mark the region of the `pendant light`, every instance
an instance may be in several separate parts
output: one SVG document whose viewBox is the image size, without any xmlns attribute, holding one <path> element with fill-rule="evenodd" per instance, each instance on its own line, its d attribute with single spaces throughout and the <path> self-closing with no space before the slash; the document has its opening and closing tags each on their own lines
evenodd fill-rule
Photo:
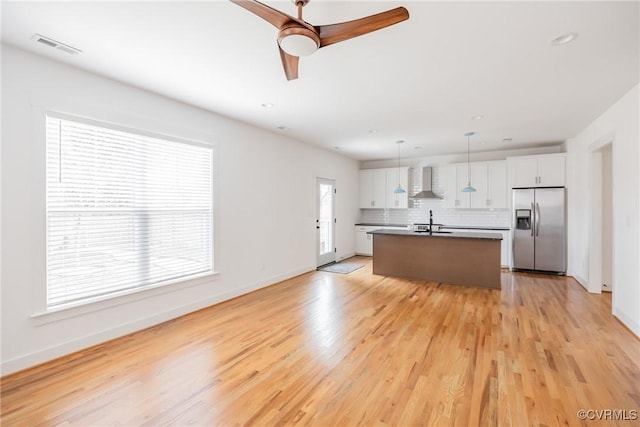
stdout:
<svg viewBox="0 0 640 427">
<path fill-rule="evenodd" d="M 470 177 L 471 179 L 470 170 L 470 136 L 474 135 L 474 132 L 468 132 L 464 134 L 467 138 L 468 146 L 467 152 L 468 174 L 468 185 L 463 188 L 462 188 L 461 192 L 469 193 L 472 192 L 476 192 L 476 190 L 472 185 L 471 187 L 471 182 Z"/>
<path fill-rule="evenodd" d="M 401 194 L 406 193 L 406 190 L 401 187 L 400 180 L 400 144 L 404 143 L 404 141 L 399 139 L 396 143 L 398 147 L 398 158 L 397 177 L 398 185 L 396 189 L 394 191 L 395 194 Z"/>
</svg>

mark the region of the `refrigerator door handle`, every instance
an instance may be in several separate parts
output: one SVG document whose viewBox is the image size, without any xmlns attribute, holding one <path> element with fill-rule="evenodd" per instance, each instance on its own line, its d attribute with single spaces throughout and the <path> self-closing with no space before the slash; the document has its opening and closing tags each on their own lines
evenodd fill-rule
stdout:
<svg viewBox="0 0 640 427">
<path fill-rule="evenodd" d="M 531 204 L 531 211 L 534 218 L 532 218 L 531 229 L 531 235 L 533 238 L 534 234 L 534 230 L 536 227 L 535 220 L 535 206 L 533 202 Z"/>
<path fill-rule="evenodd" d="M 539 232 L 540 214 L 540 210 L 539 203 L 536 203 L 535 222 L 535 231 L 536 237 L 539 236 Z"/>
</svg>

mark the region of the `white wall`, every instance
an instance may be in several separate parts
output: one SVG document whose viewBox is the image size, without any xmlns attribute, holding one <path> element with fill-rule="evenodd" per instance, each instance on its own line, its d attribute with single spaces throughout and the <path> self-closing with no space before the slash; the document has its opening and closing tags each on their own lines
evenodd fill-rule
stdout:
<svg viewBox="0 0 640 427">
<path fill-rule="evenodd" d="M 358 219 L 358 163 L 353 160 L 156 95 L 3 45 L 2 50 L 2 125 L 1 299 L 2 373 L 6 374 L 169 319 L 315 268 L 315 176 L 335 179 L 337 187 L 337 255 L 339 259 L 350 256 L 355 251 L 353 225 Z M 213 142 L 216 148 L 218 188 L 216 202 L 216 269 L 221 273 L 211 278 L 96 304 L 90 309 L 74 309 L 51 315 L 35 316 L 34 290 L 44 287 L 45 250 L 44 245 L 45 220 L 44 143 L 37 130 L 44 122 L 37 122 L 43 106 L 159 133 Z"/>
<path fill-rule="evenodd" d="M 638 190 L 640 181 L 639 163 L 640 127 L 640 95 L 638 86 L 636 86 L 575 137 L 567 141 L 568 160 L 567 165 L 568 187 L 572 189 L 568 194 L 568 228 L 569 254 L 568 265 L 569 273 L 585 284 L 589 282 L 589 250 L 590 234 L 589 219 L 592 191 L 589 187 L 591 154 L 611 141 L 612 145 L 613 263 L 613 314 L 635 333 L 640 336 L 640 233 L 639 228 L 640 191 Z"/>
</svg>

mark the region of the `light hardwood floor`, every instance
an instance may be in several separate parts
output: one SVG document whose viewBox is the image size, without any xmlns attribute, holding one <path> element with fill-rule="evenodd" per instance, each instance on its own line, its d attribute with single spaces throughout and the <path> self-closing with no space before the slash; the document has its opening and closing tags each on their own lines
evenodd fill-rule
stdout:
<svg viewBox="0 0 640 427">
<path fill-rule="evenodd" d="M 365 267 L 348 275 L 313 272 L 2 379 L 1 425 L 89 425 L 320 425 L 325 426 L 380 425 L 487 426 L 574 425 L 638 425 L 638 421 L 581 421 L 576 414 L 579 409 L 609 409 L 640 410 L 640 341 L 611 316 L 611 295 L 590 295 L 571 278 L 502 272 L 502 291 L 372 276 L 369 258 L 354 258 L 349 261 L 365 263 Z"/>
</svg>

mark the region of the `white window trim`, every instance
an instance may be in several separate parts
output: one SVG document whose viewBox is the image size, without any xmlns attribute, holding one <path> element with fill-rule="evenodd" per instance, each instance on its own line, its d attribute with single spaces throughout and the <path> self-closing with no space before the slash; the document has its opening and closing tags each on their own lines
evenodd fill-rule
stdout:
<svg viewBox="0 0 640 427">
<path fill-rule="evenodd" d="M 219 276 L 219 272 L 215 271 L 210 273 L 205 273 L 149 286 L 127 290 L 120 293 L 72 305 L 72 304 L 34 313 L 30 316 L 33 322 L 37 326 L 47 324 L 66 319 L 110 308 L 160 295 L 185 289 L 191 287 L 208 284 Z"/>
<path fill-rule="evenodd" d="M 169 130 L 163 122 L 131 112 L 116 111 L 75 99 L 61 99 L 60 97 L 44 94 L 44 96 L 32 97 L 32 133 L 31 155 L 34 160 L 32 180 L 34 192 L 30 196 L 36 199 L 38 208 L 37 216 L 41 219 L 33 230 L 29 240 L 33 244 L 34 268 L 29 281 L 32 287 L 32 307 L 30 317 L 36 326 L 45 324 L 149 298 L 169 292 L 175 292 L 194 286 L 210 284 L 219 274 L 219 214 L 218 204 L 219 170 L 219 146 L 215 136 L 181 127 L 177 133 L 175 124 Z M 115 129 L 163 139 L 209 147 L 213 149 L 213 271 L 133 289 L 105 297 L 100 297 L 77 304 L 72 304 L 51 308 L 47 308 L 46 232 L 46 115 L 101 126 L 106 125 Z M 74 113 L 83 110 L 85 114 Z M 147 129 L 158 129 L 151 132 Z"/>
</svg>

